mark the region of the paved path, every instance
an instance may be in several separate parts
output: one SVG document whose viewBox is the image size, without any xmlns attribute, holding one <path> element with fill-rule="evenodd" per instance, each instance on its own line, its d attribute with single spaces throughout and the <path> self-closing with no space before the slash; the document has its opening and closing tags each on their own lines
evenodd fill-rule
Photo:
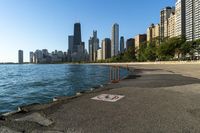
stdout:
<svg viewBox="0 0 200 133">
<path fill-rule="evenodd" d="M 49 120 L 53 121 L 53 125 L 47 126 L 41 125 L 35 122 L 25 122 L 13 121 L 16 119 L 22 118 L 25 116 L 30 115 L 35 111 L 24 114 L 18 114 L 11 117 L 6 121 L 0 121 L 0 125 L 17 131 L 32 132 L 40 132 L 44 131 L 53 132 L 80 133 L 200 133 L 200 77 L 198 73 L 200 66 L 192 65 L 194 66 L 164 65 L 134 65 L 135 71 L 125 80 L 117 84 L 112 84 L 104 87 L 111 90 L 108 90 L 87 94 L 71 100 L 65 100 L 47 108 L 39 111 L 36 111 Z M 91 98 L 100 94 L 113 94 L 124 95 L 125 97 L 115 103 L 92 100 Z"/>
</svg>

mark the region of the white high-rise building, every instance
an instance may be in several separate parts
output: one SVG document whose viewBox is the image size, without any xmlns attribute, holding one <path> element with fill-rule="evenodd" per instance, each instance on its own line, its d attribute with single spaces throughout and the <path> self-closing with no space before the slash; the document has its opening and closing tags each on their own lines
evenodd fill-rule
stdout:
<svg viewBox="0 0 200 133">
<path fill-rule="evenodd" d="M 167 25 L 168 33 L 167 34 L 169 38 L 175 37 L 175 29 L 176 25 L 175 22 L 175 14 L 173 11 L 170 16 L 167 21 L 168 21 L 168 27 Z"/>
<path fill-rule="evenodd" d="M 175 36 L 184 36 L 185 34 L 185 0 L 176 0 L 175 13 Z"/>
<path fill-rule="evenodd" d="M 116 56 L 118 55 L 119 47 L 119 25 L 116 23 L 115 23 L 112 28 L 112 33 L 111 48 L 111 57 Z"/>
<path fill-rule="evenodd" d="M 200 0 L 194 0 L 194 40 L 199 39 L 200 39 Z"/>
<path fill-rule="evenodd" d="M 200 1 L 198 0 L 186 0 L 185 4 L 186 8 L 186 37 L 187 41 L 192 41 L 198 39 L 200 39 Z"/>
<path fill-rule="evenodd" d="M 97 59 L 98 61 L 103 59 L 102 54 L 102 49 L 98 49 L 97 52 Z"/>
</svg>

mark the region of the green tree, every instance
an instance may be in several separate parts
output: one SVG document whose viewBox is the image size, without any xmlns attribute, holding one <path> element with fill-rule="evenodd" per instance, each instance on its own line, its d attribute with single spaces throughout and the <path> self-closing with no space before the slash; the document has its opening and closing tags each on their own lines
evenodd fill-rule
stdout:
<svg viewBox="0 0 200 133">
<path fill-rule="evenodd" d="M 133 46 L 129 47 L 129 49 L 126 49 L 128 50 L 124 53 L 123 57 L 123 61 L 127 62 L 134 61 L 136 60 L 135 53 L 135 48 L 136 47 Z"/>
<path fill-rule="evenodd" d="M 138 51 L 137 52 L 138 55 L 137 60 L 141 62 L 147 61 L 146 54 L 146 50 L 147 44 L 145 43 L 143 43 L 140 47 Z"/>
<path fill-rule="evenodd" d="M 182 43 L 182 44 L 180 48 L 181 53 L 183 57 L 184 59 L 186 55 L 186 54 L 190 53 L 190 52 L 192 49 L 192 42 L 186 42 Z"/>
<path fill-rule="evenodd" d="M 162 60 L 172 60 L 174 57 L 176 53 L 178 55 L 178 58 L 181 53 L 181 45 L 185 42 L 185 38 L 181 37 L 174 37 L 172 38 L 167 39 L 163 42 L 162 42 L 158 49 L 157 54 L 159 59 Z"/>
<path fill-rule="evenodd" d="M 145 59 L 149 61 L 155 61 L 157 58 L 156 50 L 157 52 L 156 44 L 152 42 L 153 43 L 149 43 L 145 50 Z"/>
</svg>

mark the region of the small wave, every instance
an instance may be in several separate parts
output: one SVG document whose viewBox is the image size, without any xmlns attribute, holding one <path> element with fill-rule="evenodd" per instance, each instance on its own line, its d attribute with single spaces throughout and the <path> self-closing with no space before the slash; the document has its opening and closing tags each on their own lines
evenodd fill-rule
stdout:
<svg viewBox="0 0 200 133">
<path fill-rule="evenodd" d="M 99 66 L 101 67 L 90 65 L 61 65 L 33 65 L 13 66 L 9 66 L 9 69 L 12 69 L 12 73 L 8 73 L 5 71 L 3 71 L 2 75 L 8 75 L 12 77 L 12 78 L 7 77 L 2 79 L 0 74 L 1 81 L 0 86 L 0 94 L 3 97 L 0 97 L 0 101 L 5 100 L 4 103 L 0 103 L 0 112 L 11 111 L 15 109 L 21 105 L 25 105 L 33 103 L 44 103 L 52 100 L 53 97 L 62 96 L 71 96 L 76 95 L 77 92 L 80 92 L 98 88 L 109 81 L 109 68 L 105 66 Z M 123 70 L 122 77 L 125 72 Z M 20 68 L 20 72 L 19 70 L 18 66 Z"/>
</svg>

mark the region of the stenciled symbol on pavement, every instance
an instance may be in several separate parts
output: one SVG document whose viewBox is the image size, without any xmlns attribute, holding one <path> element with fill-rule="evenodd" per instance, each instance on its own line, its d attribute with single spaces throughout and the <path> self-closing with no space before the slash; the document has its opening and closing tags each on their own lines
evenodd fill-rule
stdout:
<svg viewBox="0 0 200 133">
<path fill-rule="evenodd" d="M 95 97 L 91 98 L 91 99 L 95 100 L 104 101 L 111 102 L 115 102 L 125 97 L 126 96 L 120 95 L 106 94 L 102 94 L 100 95 L 99 95 Z"/>
</svg>

